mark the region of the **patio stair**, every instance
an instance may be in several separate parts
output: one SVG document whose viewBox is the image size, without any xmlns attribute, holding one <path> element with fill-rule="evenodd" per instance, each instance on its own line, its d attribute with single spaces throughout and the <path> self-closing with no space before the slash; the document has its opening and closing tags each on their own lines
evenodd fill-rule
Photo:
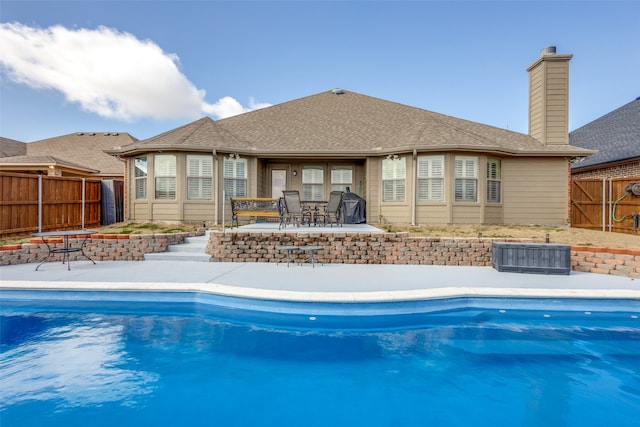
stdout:
<svg viewBox="0 0 640 427">
<path fill-rule="evenodd" d="M 211 257 L 210 255 L 206 253 L 206 248 L 209 238 L 209 234 L 207 231 L 204 236 L 189 237 L 185 238 L 185 243 L 172 245 L 168 246 L 168 251 L 157 253 L 148 253 L 144 255 L 144 260 L 157 261 L 188 261 L 209 262 Z"/>
</svg>

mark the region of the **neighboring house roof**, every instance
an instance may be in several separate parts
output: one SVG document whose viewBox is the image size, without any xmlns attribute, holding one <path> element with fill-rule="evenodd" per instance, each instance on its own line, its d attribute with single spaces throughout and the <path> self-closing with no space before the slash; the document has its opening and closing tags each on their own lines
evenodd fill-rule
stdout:
<svg viewBox="0 0 640 427">
<path fill-rule="evenodd" d="M 49 166 L 64 169 L 71 171 L 92 174 L 99 172 L 98 170 L 93 169 L 74 163 L 65 161 L 52 156 L 14 156 L 12 157 L 0 159 L 0 165 L 7 167 L 23 167 L 34 166 L 30 169 L 35 169 L 40 168 L 47 169 Z"/>
<path fill-rule="evenodd" d="M 13 156 L 17 156 L 26 154 L 26 143 L 4 137 L 0 137 L 0 158 Z"/>
<path fill-rule="evenodd" d="M 36 141 L 25 144 L 26 148 L 26 155 L 0 158 L 0 166 L 15 166 L 21 163 L 27 166 L 32 166 L 41 161 L 44 166 L 48 166 L 54 161 L 53 165 L 85 172 L 90 171 L 91 175 L 98 176 L 124 176 L 124 165 L 122 161 L 104 152 L 104 150 L 130 144 L 138 140 L 127 133 L 113 133 L 79 132 L 71 134 Z"/>
<path fill-rule="evenodd" d="M 640 97 L 635 100 L 583 126 L 569 133 L 570 144 L 577 146 L 598 151 L 597 153 L 572 164 L 572 170 L 576 170 L 640 158 Z"/>
<path fill-rule="evenodd" d="M 213 150 L 254 154 L 262 156 L 364 156 L 416 150 L 421 151 L 476 151 L 501 153 L 509 155 L 548 156 L 582 156 L 592 153 L 584 149 L 568 146 L 545 146 L 531 136 L 444 115 L 348 91 L 332 90 L 213 122 L 207 117 L 149 139 L 115 150 L 107 150 L 112 154 L 132 155 L 158 149 L 169 149 L 191 151 L 209 151 Z"/>
</svg>

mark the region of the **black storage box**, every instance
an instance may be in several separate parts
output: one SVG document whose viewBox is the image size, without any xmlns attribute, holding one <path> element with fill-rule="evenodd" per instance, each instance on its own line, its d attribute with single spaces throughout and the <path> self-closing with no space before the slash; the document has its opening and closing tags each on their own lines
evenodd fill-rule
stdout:
<svg viewBox="0 0 640 427">
<path fill-rule="evenodd" d="M 556 274 L 569 275 L 571 268 L 571 257 L 570 246 L 561 244 L 535 243 L 494 242 L 492 245 L 492 264 L 494 268 L 501 272 L 535 273 L 544 274 Z"/>
</svg>

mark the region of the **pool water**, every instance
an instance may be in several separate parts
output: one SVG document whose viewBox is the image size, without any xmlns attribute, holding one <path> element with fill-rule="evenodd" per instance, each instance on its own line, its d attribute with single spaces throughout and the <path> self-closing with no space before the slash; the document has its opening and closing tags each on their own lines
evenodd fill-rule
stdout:
<svg viewBox="0 0 640 427">
<path fill-rule="evenodd" d="M 581 316 L 536 311 L 508 313 L 488 307 L 465 320 L 448 323 L 438 318 L 404 326 L 340 329 L 247 322 L 148 307 L 141 311 L 85 308 L 78 302 L 64 308 L 29 308 L 4 302 L 1 309 L 0 422 L 1 426 L 183 426 L 187 425 L 246 426 L 636 426 L 640 412 L 640 323 L 636 312 L 599 313 L 581 312 Z M 458 318 L 465 318 L 465 309 L 454 310 Z M 340 321 L 350 324 L 347 316 Z"/>
</svg>

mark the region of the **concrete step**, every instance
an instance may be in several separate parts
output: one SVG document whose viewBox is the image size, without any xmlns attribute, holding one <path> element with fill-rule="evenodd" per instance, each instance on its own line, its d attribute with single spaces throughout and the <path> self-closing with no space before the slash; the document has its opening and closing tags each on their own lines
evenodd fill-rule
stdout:
<svg viewBox="0 0 640 427">
<path fill-rule="evenodd" d="M 187 261 L 210 262 L 210 256 L 206 252 L 206 248 L 209 238 L 208 231 L 204 236 L 189 237 L 185 238 L 185 243 L 173 245 L 169 245 L 167 252 L 157 253 L 149 253 L 144 255 L 145 260 Z"/>
<path fill-rule="evenodd" d="M 183 243 L 185 244 L 173 245 L 168 246 L 168 252 L 181 252 L 200 253 L 204 253 L 206 249 L 206 244 L 194 243 Z"/>
<path fill-rule="evenodd" d="M 199 253 L 185 252 L 163 252 L 161 253 L 148 253 L 144 255 L 144 260 L 161 261 L 190 261 L 205 262 L 209 262 L 211 257 L 207 254 L 203 252 Z"/>
</svg>

